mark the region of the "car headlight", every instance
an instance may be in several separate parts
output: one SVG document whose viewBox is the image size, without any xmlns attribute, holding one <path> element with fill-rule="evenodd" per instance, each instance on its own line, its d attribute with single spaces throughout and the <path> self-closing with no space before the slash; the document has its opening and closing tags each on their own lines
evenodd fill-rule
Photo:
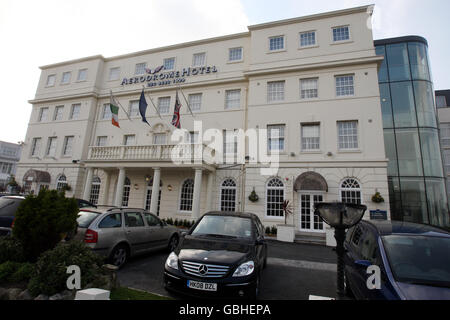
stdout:
<svg viewBox="0 0 450 320">
<path fill-rule="evenodd" d="M 241 264 L 236 270 L 233 275 L 233 277 L 241 277 L 251 275 L 254 270 L 254 262 L 252 261 L 248 261 L 248 262 Z"/>
<path fill-rule="evenodd" d="M 178 270 L 178 256 L 174 253 L 176 252 L 172 252 L 168 257 L 166 261 L 166 266 L 170 267 L 170 268 Z"/>
</svg>

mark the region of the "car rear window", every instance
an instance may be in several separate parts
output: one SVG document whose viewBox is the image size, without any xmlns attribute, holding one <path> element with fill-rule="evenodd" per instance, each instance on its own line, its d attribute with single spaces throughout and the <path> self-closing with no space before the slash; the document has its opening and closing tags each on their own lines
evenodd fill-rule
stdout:
<svg viewBox="0 0 450 320">
<path fill-rule="evenodd" d="M 79 227 L 84 228 L 88 228 L 90 224 L 94 221 L 94 219 L 98 217 L 100 213 L 96 212 L 84 211 L 80 211 L 77 220 Z"/>
<path fill-rule="evenodd" d="M 3 217 L 11 216 L 15 216 L 15 212 L 16 212 L 20 204 L 23 200 L 24 199 L 2 197 L 1 199 L 0 197 L 0 216 Z"/>
</svg>

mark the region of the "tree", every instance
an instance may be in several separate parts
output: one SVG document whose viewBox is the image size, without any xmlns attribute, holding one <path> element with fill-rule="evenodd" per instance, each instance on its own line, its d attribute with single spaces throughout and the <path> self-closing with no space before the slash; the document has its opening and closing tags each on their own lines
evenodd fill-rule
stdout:
<svg viewBox="0 0 450 320">
<path fill-rule="evenodd" d="M 78 212 L 78 208 L 76 200 L 72 198 L 66 198 L 64 192 L 58 192 L 55 190 L 48 190 L 42 189 L 37 196 L 29 195 L 21 204 L 16 213 L 16 218 L 13 229 L 13 236 L 20 241 L 23 246 L 27 260 L 34 262 L 44 252 L 53 248 L 64 238 L 66 234 L 74 230 L 77 226 L 76 221 Z"/>
</svg>

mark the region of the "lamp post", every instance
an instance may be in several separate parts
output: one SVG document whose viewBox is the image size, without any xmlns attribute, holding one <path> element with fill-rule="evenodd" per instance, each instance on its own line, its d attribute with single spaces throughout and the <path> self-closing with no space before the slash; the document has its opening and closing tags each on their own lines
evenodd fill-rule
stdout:
<svg viewBox="0 0 450 320">
<path fill-rule="evenodd" d="M 345 296 L 344 287 L 344 257 L 345 251 L 344 246 L 344 242 L 346 235 L 346 230 L 352 227 L 360 222 L 368 206 L 363 205 L 344 203 L 339 203 L 319 203 L 315 204 L 315 213 L 328 225 L 335 229 L 335 237 L 337 245 L 336 247 L 337 259 L 337 296 L 338 300 L 342 300 Z"/>
</svg>

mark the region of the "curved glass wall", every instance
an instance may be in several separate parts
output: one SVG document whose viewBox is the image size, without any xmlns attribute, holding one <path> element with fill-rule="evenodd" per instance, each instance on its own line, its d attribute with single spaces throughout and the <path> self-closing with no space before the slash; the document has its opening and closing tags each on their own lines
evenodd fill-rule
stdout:
<svg viewBox="0 0 450 320">
<path fill-rule="evenodd" d="M 379 71 L 379 82 L 386 154 L 389 159 L 388 176 L 392 220 L 397 220 L 428 224 L 450 228 L 448 204 L 442 160 L 440 148 L 438 126 L 434 100 L 433 87 L 429 65 L 427 42 L 412 38 L 390 39 L 375 41 L 376 53 L 385 57 Z"/>
</svg>

